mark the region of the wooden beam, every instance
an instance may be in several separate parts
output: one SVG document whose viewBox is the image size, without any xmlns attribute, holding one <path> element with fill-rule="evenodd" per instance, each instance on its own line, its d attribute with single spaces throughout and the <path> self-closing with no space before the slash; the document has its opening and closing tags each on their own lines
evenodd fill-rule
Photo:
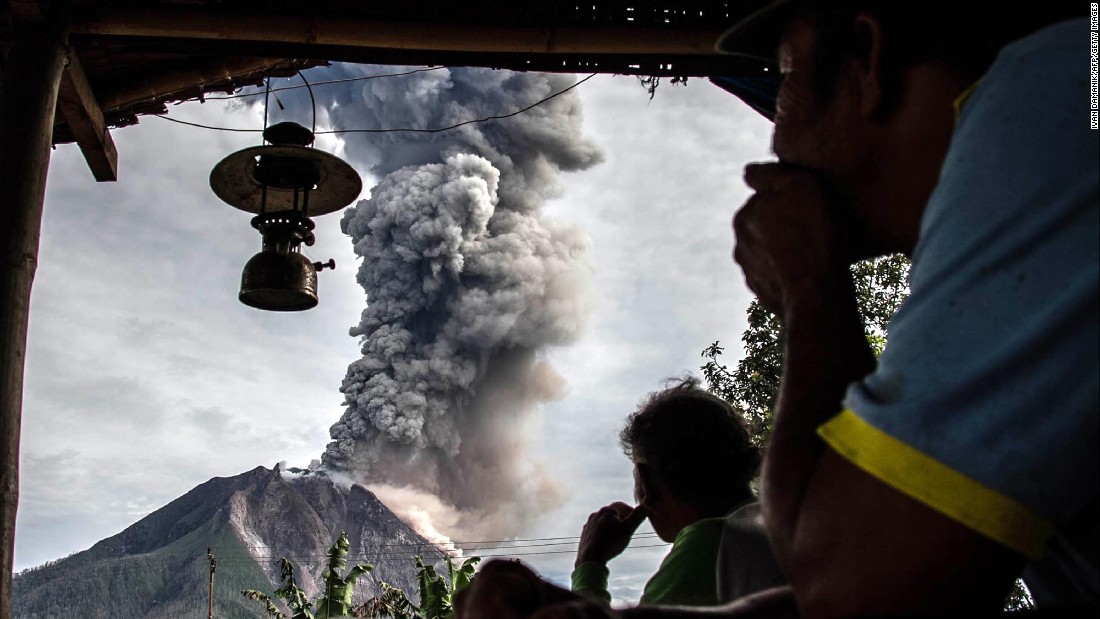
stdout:
<svg viewBox="0 0 1100 619">
<path fill-rule="evenodd" d="M 62 76 L 58 98 L 58 108 L 73 134 L 95 179 L 100 182 L 117 180 L 117 150 L 104 120 L 104 116 L 88 82 L 82 67 L 75 53 L 70 52 L 67 66 Z"/>
<path fill-rule="evenodd" d="M 126 83 L 112 83 L 110 90 L 100 101 L 101 109 L 109 111 L 123 110 L 137 103 L 154 100 L 207 84 L 216 83 L 260 72 L 285 62 L 285 60 L 273 58 L 229 57 L 199 65 L 163 72 Z"/>
<path fill-rule="evenodd" d="M 220 40 L 237 42 L 300 44 L 324 46 L 384 48 L 406 50 L 496 53 L 561 54 L 615 54 L 706 55 L 715 54 L 714 45 L 722 28 L 686 30 L 614 27 L 569 28 L 501 27 L 455 24 L 384 22 L 341 17 L 272 15 L 225 10 L 149 7 L 116 8 L 104 5 L 90 20 L 72 25 L 73 34 L 112 36 Z M 243 49 L 238 55 L 248 55 Z"/>
<path fill-rule="evenodd" d="M 10 619 L 15 526 L 19 491 L 19 456 L 24 368 L 31 290 L 37 263 L 46 176 L 50 157 L 55 109 L 67 44 L 67 1 L 57 0 L 51 3 L 44 21 L 12 20 L 10 29 L 0 41 L 4 62 L 0 67 L 0 219 L 5 223 L 0 228 L 0 392 L 0 619 Z"/>
</svg>

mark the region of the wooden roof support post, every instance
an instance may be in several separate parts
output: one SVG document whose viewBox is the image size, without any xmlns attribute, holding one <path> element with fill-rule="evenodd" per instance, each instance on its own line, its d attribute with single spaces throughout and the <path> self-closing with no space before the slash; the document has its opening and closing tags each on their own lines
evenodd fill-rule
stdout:
<svg viewBox="0 0 1100 619">
<path fill-rule="evenodd" d="M 25 20 L 23 10 L 11 10 L 7 1 L 0 5 L 0 17 L 10 17 L 10 31 L 0 38 L 0 163 L 0 268 L 0 434 L 0 619 L 10 619 L 15 523 L 18 495 L 18 474 L 22 389 L 31 288 L 36 266 L 46 177 L 51 149 L 52 133 L 59 82 L 63 71 L 67 44 L 67 0 L 41 2 L 45 17 L 39 20 Z"/>
<path fill-rule="evenodd" d="M 76 140 L 95 179 L 100 182 L 117 180 L 117 151 L 104 120 L 104 116 L 88 82 L 82 67 L 75 53 L 70 53 L 67 66 L 62 76 L 58 98 L 58 108 L 65 119 Z"/>
</svg>

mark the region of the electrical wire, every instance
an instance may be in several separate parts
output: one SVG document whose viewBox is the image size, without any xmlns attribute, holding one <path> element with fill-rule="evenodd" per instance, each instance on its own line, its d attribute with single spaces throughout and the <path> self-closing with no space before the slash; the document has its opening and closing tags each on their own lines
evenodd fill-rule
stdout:
<svg viewBox="0 0 1100 619">
<path fill-rule="evenodd" d="M 539 542 L 561 540 L 569 540 L 578 541 L 581 536 L 565 536 L 561 537 L 527 538 L 520 538 L 497 540 L 484 540 L 452 541 L 448 543 L 456 545 L 483 544 L 517 543 L 522 542 Z M 393 543 L 378 544 L 377 547 L 395 547 L 406 546 L 413 547 L 431 545 L 436 545 L 430 542 L 395 542 Z M 268 545 L 225 545 L 221 546 L 211 546 L 212 549 L 235 549 L 240 548 L 253 549 L 258 548 L 262 549 L 271 547 Z M 634 538 L 656 537 L 658 533 L 652 532 L 634 533 Z M 316 546 L 288 546 L 283 548 L 287 550 L 304 549 L 312 550 Z"/>
<path fill-rule="evenodd" d="M 314 82 L 313 85 L 317 86 L 375 79 L 404 76 L 421 72 L 434 71 L 449 68 L 445 66 L 432 66 L 403 72 L 346 78 Z M 243 93 L 221 96 L 205 96 L 204 100 L 208 101 L 215 100 L 227 100 L 250 97 L 260 96 L 264 92 L 260 91 Z M 305 85 L 295 85 L 272 89 L 272 92 L 276 92 L 299 89 L 305 87 Z"/>
<path fill-rule="evenodd" d="M 461 552 L 467 556 L 522 556 L 530 554 L 541 554 L 574 553 L 578 551 L 576 547 L 553 550 L 535 550 L 527 551 L 528 547 L 522 548 L 496 548 L 475 550 L 463 549 L 450 550 L 435 548 L 430 550 L 442 556 L 445 555 L 452 556 Z M 282 558 L 297 562 L 323 562 L 328 560 L 328 556 L 315 554 L 303 555 L 292 555 L 281 554 L 277 555 L 265 555 L 235 558 L 218 559 L 228 563 L 254 560 L 259 561 L 266 560 L 275 561 Z M 360 561 L 369 562 L 383 559 L 422 556 L 429 552 L 407 551 L 393 552 L 372 553 L 348 556 L 347 561 Z M 667 542 L 662 544 L 627 546 L 630 549 L 668 546 Z M 522 550 L 526 552 L 505 553 L 505 551 Z M 486 554 L 481 551 L 488 551 L 495 554 Z"/>
<path fill-rule="evenodd" d="M 579 86 L 597 75 L 593 73 L 569 86 L 542 99 L 526 107 L 507 114 L 495 115 L 465 121 L 444 127 L 426 129 L 420 128 L 391 128 L 369 129 L 341 129 L 318 132 L 314 135 L 354 133 L 388 133 L 399 132 L 422 133 L 439 133 L 455 129 L 467 125 L 509 118 L 526 112 Z M 175 123 L 205 129 L 222 131 L 251 133 L 262 132 L 262 129 L 245 129 L 213 126 L 176 119 L 163 114 L 152 114 L 152 116 Z"/>
<path fill-rule="evenodd" d="M 378 133 L 401 132 L 430 133 L 437 133 L 455 129 L 466 125 L 508 118 L 524 113 L 579 86 L 597 75 L 593 73 L 581 80 L 526 107 L 508 114 L 490 116 L 466 121 L 442 128 L 428 129 L 403 128 L 397 129 L 356 129 L 334 130 L 321 132 L 317 135 L 330 134 L 355 133 Z"/>
<path fill-rule="evenodd" d="M 199 559 L 206 559 L 202 556 L 172 555 L 151 555 L 103 559 L 79 566 L 80 572 L 74 575 L 71 569 L 64 569 L 57 573 L 51 573 L 58 564 L 26 570 L 14 575 L 31 583 L 36 586 L 57 580 L 78 581 L 100 578 L 105 575 L 116 576 L 151 572 L 158 573 L 168 570 L 178 570 Z M 217 562 L 223 566 L 237 566 L 285 558 L 299 564 L 324 563 L 330 558 L 326 555 L 303 555 L 293 556 L 274 556 L 220 557 Z M 481 558 L 507 558 L 576 553 L 575 549 L 508 553 L 476 554 Z M 390 552 L 361 557 L 349 556 L 347 562 L 376 561 L 380 558 L 411 559 L 421 554 L 413 552 Z M 670 547 L 670 543 L 629 545 L 623 551 Z M 452 556 L 438 548 L 440 556 Z M 130 562 L 141 561 L 136 565 Z M 205 561 L 200 562 L 205 568 Z"/>
<path fill-rule="evenodd" d="M 530 556 L 539 555 L 572 553 L 576 550 L 564 550 L 560 551 L 542 551 L 526 553 L 510 553 L 498 554 L 476 555 L 484 558 L 499 557 Z M 633 546 L 629 546 L 625 549 L 630 550 L 652 548 L 667 547 L 671 545 L 667 543 L 658 544 Z"/>
<path fill-rule="evenodd" d="M 462 547 L 454 550 L 474 551 L 510 550 L 578 544 L 579 536 L 531 538 L 518 538 L 510 540 L 492 540 L 452 542 L 454 544 L 472 545 L 479 544 L 483 546 L 476 548 Z M 163 562 L 167 560 L 186 560 L 186 555 L 170 554 L 147 554 L 141 555 L 98 559 L 82 565 L 93 568 L 109 568 L 113 565 L 137 560 L 156 562 Z M 430 542 L 418 543 L 404 542 L 400 543 L 378 544 L 373 548 L 389 548 L 393 550 L 358 556 L 352 554 L 352 558 L 367 558 L 383 555 L 389 556 L 410 555 L 415 554 L 415 549 L 427 548 L 442 552 L 449 552 Z M 303 559 L 326 559 L 328 554 L 316 552 L 316 546 L 279 547 L 280 555 L 261 555 L 257 557 L 250 554 L 248 560 L 255 558 L 269 558 L 276 559 L 280 556 Z M 257 549 L 275 550 L 266 545 L 218 545 L 209 547 L 214 551 L 251 550 Z M 31 574 L 42 571 L 51 571 L 58 563 L 32 568 L 19 573 Z M 637 533 L 632 538 L 643 542 L 652 540 L 657 533 Z M 521 544 L 512 546 L 484 546 L 489 544 Z M 635 548 L 648 547 L 647 545 L 631 545 L 626 548 Z M 234 557 L 225 557 L 222 561 L 234 561 Z M 552 542 L 534 544 L 526 542 Z"/>
<path fill-rule="evenodd" d="M 263 557 L 231 559 L 219 559 L 219 564 L 243 564 L 268 560 L 273 561 L 284 558 L 296 563 L 307 563 L 313 561 L 320 563 L 327 561 L 328 556 L 297 557 L 289 556 Z M 482 558 L 535 556 L 540 555 L 565 554 L 575 554 L 576 549 L 563 550 L 483 554 L 479 553 L 471 555 Z M 393 559 L 412 558 L 420 555 L 405 553 L 389 554 L 382 554 L 360 557 L 347 557 L 346 561 L 353 562 L 361 561 L 365 562 L 376 561 L 381 558 Z M 632 546 L 628 546 L 625 550 L 635 550 L 653 548 L 662 548 L 672 546 L 668 543 Z M 442 555 L 452 556 L 446 551 L 441 551 Z"/>
</svg>

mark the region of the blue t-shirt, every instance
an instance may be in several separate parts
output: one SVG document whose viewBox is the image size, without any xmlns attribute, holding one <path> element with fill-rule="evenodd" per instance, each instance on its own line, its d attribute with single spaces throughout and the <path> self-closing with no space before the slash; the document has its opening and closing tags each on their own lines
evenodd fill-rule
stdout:
<svg viewBox="0 0 1100 619">
<path fill-rule="evenodd" d="M 911 294 L 890 325 L 889 341 L 874 373 L 848 389 L 843 412 L 818 430 L 834 450 L 884 482 L 1033 560 L 1024 576 L 1038 604 L 1096 603 L 1100 595 L 1097 524 L 1100 354 L 1098 279 L 1100 272 L 1100 133 L 1089 128 L 1089 35 L 1087 19 L 1056 24 L 1007 46 L 963 106 L 938 182 L 925 211 L 911 269 Z"/>
</svg>

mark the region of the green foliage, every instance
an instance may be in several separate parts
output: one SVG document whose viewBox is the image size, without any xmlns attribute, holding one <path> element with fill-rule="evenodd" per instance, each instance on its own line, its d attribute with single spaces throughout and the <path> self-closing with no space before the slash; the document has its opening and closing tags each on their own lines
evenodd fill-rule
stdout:
<svg viewBox="0 0 1100 619">
<path fill-rule="evenodd" d="M 1023 611 L 1033 609 L 1033 601 L 1024 581 L 1020 579 L 1016 579 L 1006 599 L 1004 607 L 1004 611 Z"/>
<path fill-rule="evenodd" d="M 285 619 L 285 614 L 281 612 L 269 596 L 260 591 L 251 589 L 245 589 L 240 592 L 249 599 L 259 602 L 264 605 L 267 615 L 276 619 Z"/>
<path fill-rule="evenodd" d="M 292 613 L 291 619 L 323 619 L 342 617 L 353 617 L 404 619 L 450 619 L 453 615 L 453 595 L 470 584 L 480 557 L 473 557 L 456 566 L 448 556 L 445 561 L 447 573 L 439 576 L 433 566 L 416 557 L 417 577 L 420 605 L 413 604 L 404 591 L 385 582 L 379 583 L 382 593 L 354 609 L 352 599 L 355 585 L 360 577 L 372 570 L 372 566 L 364 563 L 357 564 L 341 576 L 340 572 L 346 569 L 350 544 L 346 533 L 342 532 L 327 553 L 327 566 L 322 574 L 325 584 L 325 593 L 311 604 L 294 578 L 294 565 L 284 557 L 278 563 L 283 586 L 273 592 L 275 597 L 283 600 Z M 263 604 L 268 617 L 287 619 L 285 615 L 265 593 L 252 589 L 243 589 L 240 593 L 249 599 Z"/>
<path fill-rule="evenodd" d="M 469 586 L 475 574 L 475 568 L 482 558 L 478 557 L 472 557 L 465 560 L 460 566 L 456 567 L 448 556 L 446 562 L 451 582 L 451 595 L 455 594 Z"/>
<path fill-rule="evenodd" d="M 902 255 L 897 254 L 859 262 L 851 267 L 860 313 L 864 322 L 866 335 L 877 356 L 885 347 L 887 327 L 894 314 L 908 295 L 909 260 Z"/>
<path fill-rule="evenodd" d="M 368 601 L 355 611 L 355 616 L 364 618 L 373 619 L 387 618 L 392 619 L 418 619 L 418 609 L 409 599 L 403 590 L 384 582 L 380 584 L 382 594 Z"/>
<path fill-rule="evenodd" d="M 316 619 L 311 610 L 312 605 L 306 598 L 305 592 L 298 586 L 294 577 L 294 565 L 284 557 L 279 559 L 280 575 L 284 585 L 274 592 L 275 596 L 285 601 L 292 613 L 291 619 Z"/>
<path fill-rule="evenodd" d="M 716 341 L 701 353 L 707 360 L 701 369 L 710 391 L 728 402 L 748 422 L 754 444 L 760 447 L 765 446 L 771 427 L 771 410 L 779 390 L 782 362 L 782 351 L 778 319 L 754 299 L 748 310 L 749 325 L 741 337 L 745 348 L 745 355 L 732 372 L 718 360 L 724 349 Z"/>
<path fill-rule="evenodd" d="M 312 603 L 307 600 L 305 593 L 298 585 L 294 577 L 294 565 L 286 558 L 280 558 L 278 563 L 283 586 L 275 590 L 274 595 L 285 602 L 292 612 L 291 619 L 324 619 L 349 616 L 352 611 L 352 597 L 355 585 L 359 578 L 373 569 L 371 565 L 362 563 L 353 566 L 345 575 L 341 576 L 339 571 L 346 568 L 350 545 L 346 532 L 342 533 L 327 553 L 328 563 L 322 575 L 325 582 L 325 593 Z M 261 592 L 251 589 L 245 589 L 240 591 L 245 597 L 266 605 L 265 609 L 269 616 L 285 619 L 285 615 L 281 613 L 268 597 Z"/>
<path fill-rule="evenodd" d="M 480 557 L 470 557 L 457 567 L 449 556 L 445 561 L 448 573 L 444 576 L 438 574 L 433 566 L 424 563 L 418 556 L 415 561 L 418 569 L 417 577 L 420 601 L 419 606 L 413 604 L 403 591 L 386 583 L 381 584 L 383 591 L 382 595 L 370 600 L 356 611 L 357 617 L 400 619 L 449 619 L 454 615 L 453 596 L 470 584 L 475 572 L 475 567 L 480 561 Z"/>
<path fill-rule="evenodd" d="M 321 618 L 347 616 L 352 611 L 352 597 L 355 584 L 361 576 L 373 569 L 371 565 L 361 563 L 354 566 L 344 576 L 340 576 L 338 570 L 342 570 L 347 567 L 347 556 L 350 546 L 346 532 L 341 534 L 328 553 L 328 564 L 322 575 L 325 581 L 325 593 L 317 602 L 316 617 Z"/>
<path fill-rule="evenodd" d="M 748 308 L 748 326 L 742 336 L 744 355 L 733 372 L 719 360 L 724 350 L 717 341 L 701 352 L 705 362 L 701 368 L 709 390 L 731 404 L 749 423 L 754 443 L 761 447 L 765 446 L 771 429 L 771 412 L 779 392 L 783 357 L 783 346 L 778 318 L 754 300 Z M 859 310 L 865 326 L 865 333 L 876 354 L 881 352 L 885 344 L 886 329 L 890 320 L 908 293 L 909 261 L 902 255 L 891 255 L 858 263 L 851 268 Z"/>
</svg>

